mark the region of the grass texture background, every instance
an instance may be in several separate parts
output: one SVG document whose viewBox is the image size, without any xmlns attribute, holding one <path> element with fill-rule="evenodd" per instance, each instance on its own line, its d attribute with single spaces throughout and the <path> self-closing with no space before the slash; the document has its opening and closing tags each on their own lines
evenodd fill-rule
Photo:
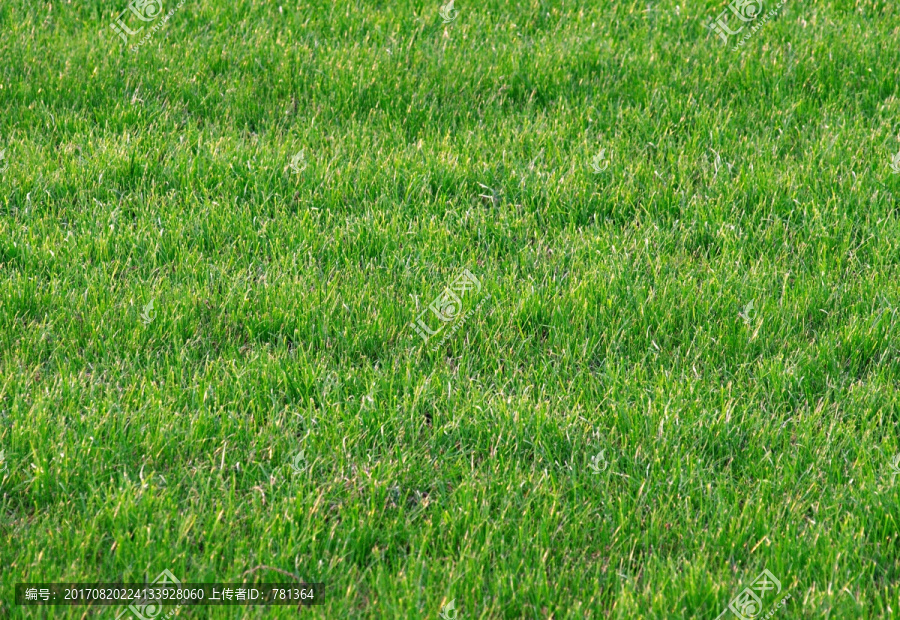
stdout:
<svg viewBox="0 0 900 620">
<path fill-rule="evenodd" d="M 326 603 L 301 612 L 309 618 L 434 618 L 453 599 L 460 618 L 714 618 L 765 567 L 792 597 L 776 618 L 888 618 L 898 614 L 900 489 L 890 469 L 899 441 L 900 177 L 889 167 L 900 146 L 900 12 L 887 1 L 789 2 L 737 52 L 704 27 L 727 7 L 723 2 L 459 1 L 456 20 L 443 24 L 439 2 L 189 0 L 135 52 L 109 28 L 127 2 L 10 0 L 0 5 L 0 141 L 8 167 L 0 177 L 0 444 L 6 468 L 0 479 L 0 617 L 83 619 L 86 607 L 18 607 L 11 602 L 14 583 L 29 581 L 145 581 L 167 568 L 183 581 L 235 581 L 262 564 L 329 586 Z M 477 275 L 491 299 L 437 351 L 429 351 L 409 324 L 463 268 Z M 294 618 L 294 608 L 198 607 L 177 612 L 187 618 Z M 589 164 L 602 148 L 610 166 L 599 174 Z M 598 475 L 589 465 L 602 450 L 608 466 Z M 288 165 L 302 149 L 306 166 L 298 175 Z M 289 467 L 298 449 L 305 452 L 302 474 Z M 283 582 L 281 574 L 261 568 L 256 578 Z M 152 322 L 141 321 L 142 308 L 153 300 Z"/>
</svg>

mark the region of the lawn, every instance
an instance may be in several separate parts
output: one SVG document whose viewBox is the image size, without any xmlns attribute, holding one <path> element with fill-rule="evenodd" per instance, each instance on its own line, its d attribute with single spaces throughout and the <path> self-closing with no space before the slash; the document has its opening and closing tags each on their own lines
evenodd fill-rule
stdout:
<svg viewBox="0 0 900 620">
<path fill-rule="evenodd" d="M 900 86 L 900 7 L 885 0 L 767 3 L 746 23 L 721 0 L 610 3 L 555 0 L 425 2 L 411 1 L 163 0 L 163 7 L 120 0 L 6 1 L 0 7 L 0 551 L 0 618 L 88 618 L 89 606 L 19 606 L 12 595 L 17 582 L 150 582 L 166 570 L 183 582 L 299 582 L 324 584 L 316 607 L 166 606 L 171 618 L 689 619 L 893 618 L 900 614 Z M 731 36 L 708 28 L 726 10 Z M 99 617 L 114 618 L 126 608 L 110 606 Z"/>
</svg>

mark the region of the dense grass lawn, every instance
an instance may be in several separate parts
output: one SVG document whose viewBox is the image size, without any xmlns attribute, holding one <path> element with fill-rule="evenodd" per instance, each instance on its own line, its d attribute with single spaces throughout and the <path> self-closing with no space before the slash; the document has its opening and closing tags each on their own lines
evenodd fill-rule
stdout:
<svg viewBox="0 0 900 620">
<path fill-rule="evenodd" d="M 702 618 L 758 618 L 889 618 L 900 614 L 900 348 L 900 140 L 900 7 L 885 0 L 774 3 L 726 43 L 707 26 L 726 10 L 730 30 L 743 24 L 723 2 L 459 1 L 453 6 L 415 1 L 168 0 L 150 21 L 121 16 L 133 35 L 112 30 L 129 0 L 7 1 L 0 6 L 0 400 L 0 618 L 93 618 L 90 608 L 16 605 L 12 591 L 19 582 L 146 582 L 167 569 L 183 582 L 318 582 L 327 586 L 319 607 L 166 607 L 186 618 Z"/>
</svg>

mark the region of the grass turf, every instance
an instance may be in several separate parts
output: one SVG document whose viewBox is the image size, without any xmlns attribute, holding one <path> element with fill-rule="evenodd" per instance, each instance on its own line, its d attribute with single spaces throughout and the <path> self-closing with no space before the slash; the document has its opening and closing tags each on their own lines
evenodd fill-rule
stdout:
<svg viewBox="0 0 900 620">
<path fill-rule="evenodd" d="M 898 489 L 890 467 L 898 442 L 899 177 L 889 168 L 900 130 L 898 9 L 884 0 L 788 3 L 736 52 L 704 27 L 727 7 L 720 3 L 459 2 L 455 20 L 443 24 L 439 2 L 285 2 L 188 0 L 135 52 L 108 26 L 128 3 L 9 1 L 0 6 L 0 141 L 9 168 L 0 176 L 0 443 L 6 471 L 0 474 L 0 616 L 83 618 L 85 607 L 25 608 L 12 603 L 13 583 L 31 581 L 145 581 L 167 568 L 183 581 L 235 581 L 262 564 L 328 585 L 325 604 L 302 612 L 313 618 L 435 618 L 452 599 L 460 618 L 715 618 L 765 567 L 792 597 L 776 618 L 893 618 L 899 602 Z M 484 285 L 464 298 L 465 311 L 491 296 L 436 352 L 418 337 L 409 323 L 465 268 Z M 191 618 L 296 617 L 294 609 L 198 607 L 177 612 Z M 609 167 L 597 174 L 590 165 L 602 148 Z M 284 582 L 283 574 L 261 569 L 254 576 Z M 305 455 L 299 475 L 289 466 L 300 449 Z M 288 166 L 302 149 L 302 172 Z"/>
</svg>

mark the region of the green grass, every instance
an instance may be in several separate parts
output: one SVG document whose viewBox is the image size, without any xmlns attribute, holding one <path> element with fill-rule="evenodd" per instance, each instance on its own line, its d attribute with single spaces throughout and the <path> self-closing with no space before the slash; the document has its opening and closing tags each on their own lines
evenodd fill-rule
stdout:
<svg viewBox="0 0 900 620">
<path fill-rule="evenodd" d="M 704 27 L 727 6 L 721 2 L 457 2 L 458 18 L 443 25 L 438 2 L 300 2 L 189 0 L 135 53 L 108 26 L 128 2 L 9 2 L 0 6 L 0 142 L 9 167 L 0 177 L 0 444 L 8 470 L 0 479 L 0 618 L 84 618 L 85 607 L 17 607 L 12 586 L 25 581 L 145 581 L 167 568 L 185 582 L 233 582 L 262 564 L 328 585 L 326 604 L 301 612 L 309 618 L 435 618 L 454 599 L 460 618 L 714 618 L 766 567 L 792 597 L 774 618 L 889 618 L 900 611 L 900 486 L 891 477 L 900 410 L 900 179 L 889 166 L 900 145 L 900 11 L 886 0 L 789 3 L 736 53 Z M 465 311 L 492 296 L 439 351 L 431 351 L 409 324 L 463 268 L 478 276 L 484 289 L 465 298 Z M 295 618 L 291 608 L 196 607 L 178 612 L 188 618 Z M 602 148 L 611 165 L 596 175 L 589 162 Z M 287 165 L 302 148 L 308 167 L 296 175 Z M 308 466 L 297 476 L 288 465 L 301 448 Z M 609 466 L 598 475 L 588 466 L 602 449 Z M 153 299 L 153 321 L 145 325 L 140 312 Z M 257 578 L 282 582 L 285 576 L 263 569 Z"/>
</svg>

